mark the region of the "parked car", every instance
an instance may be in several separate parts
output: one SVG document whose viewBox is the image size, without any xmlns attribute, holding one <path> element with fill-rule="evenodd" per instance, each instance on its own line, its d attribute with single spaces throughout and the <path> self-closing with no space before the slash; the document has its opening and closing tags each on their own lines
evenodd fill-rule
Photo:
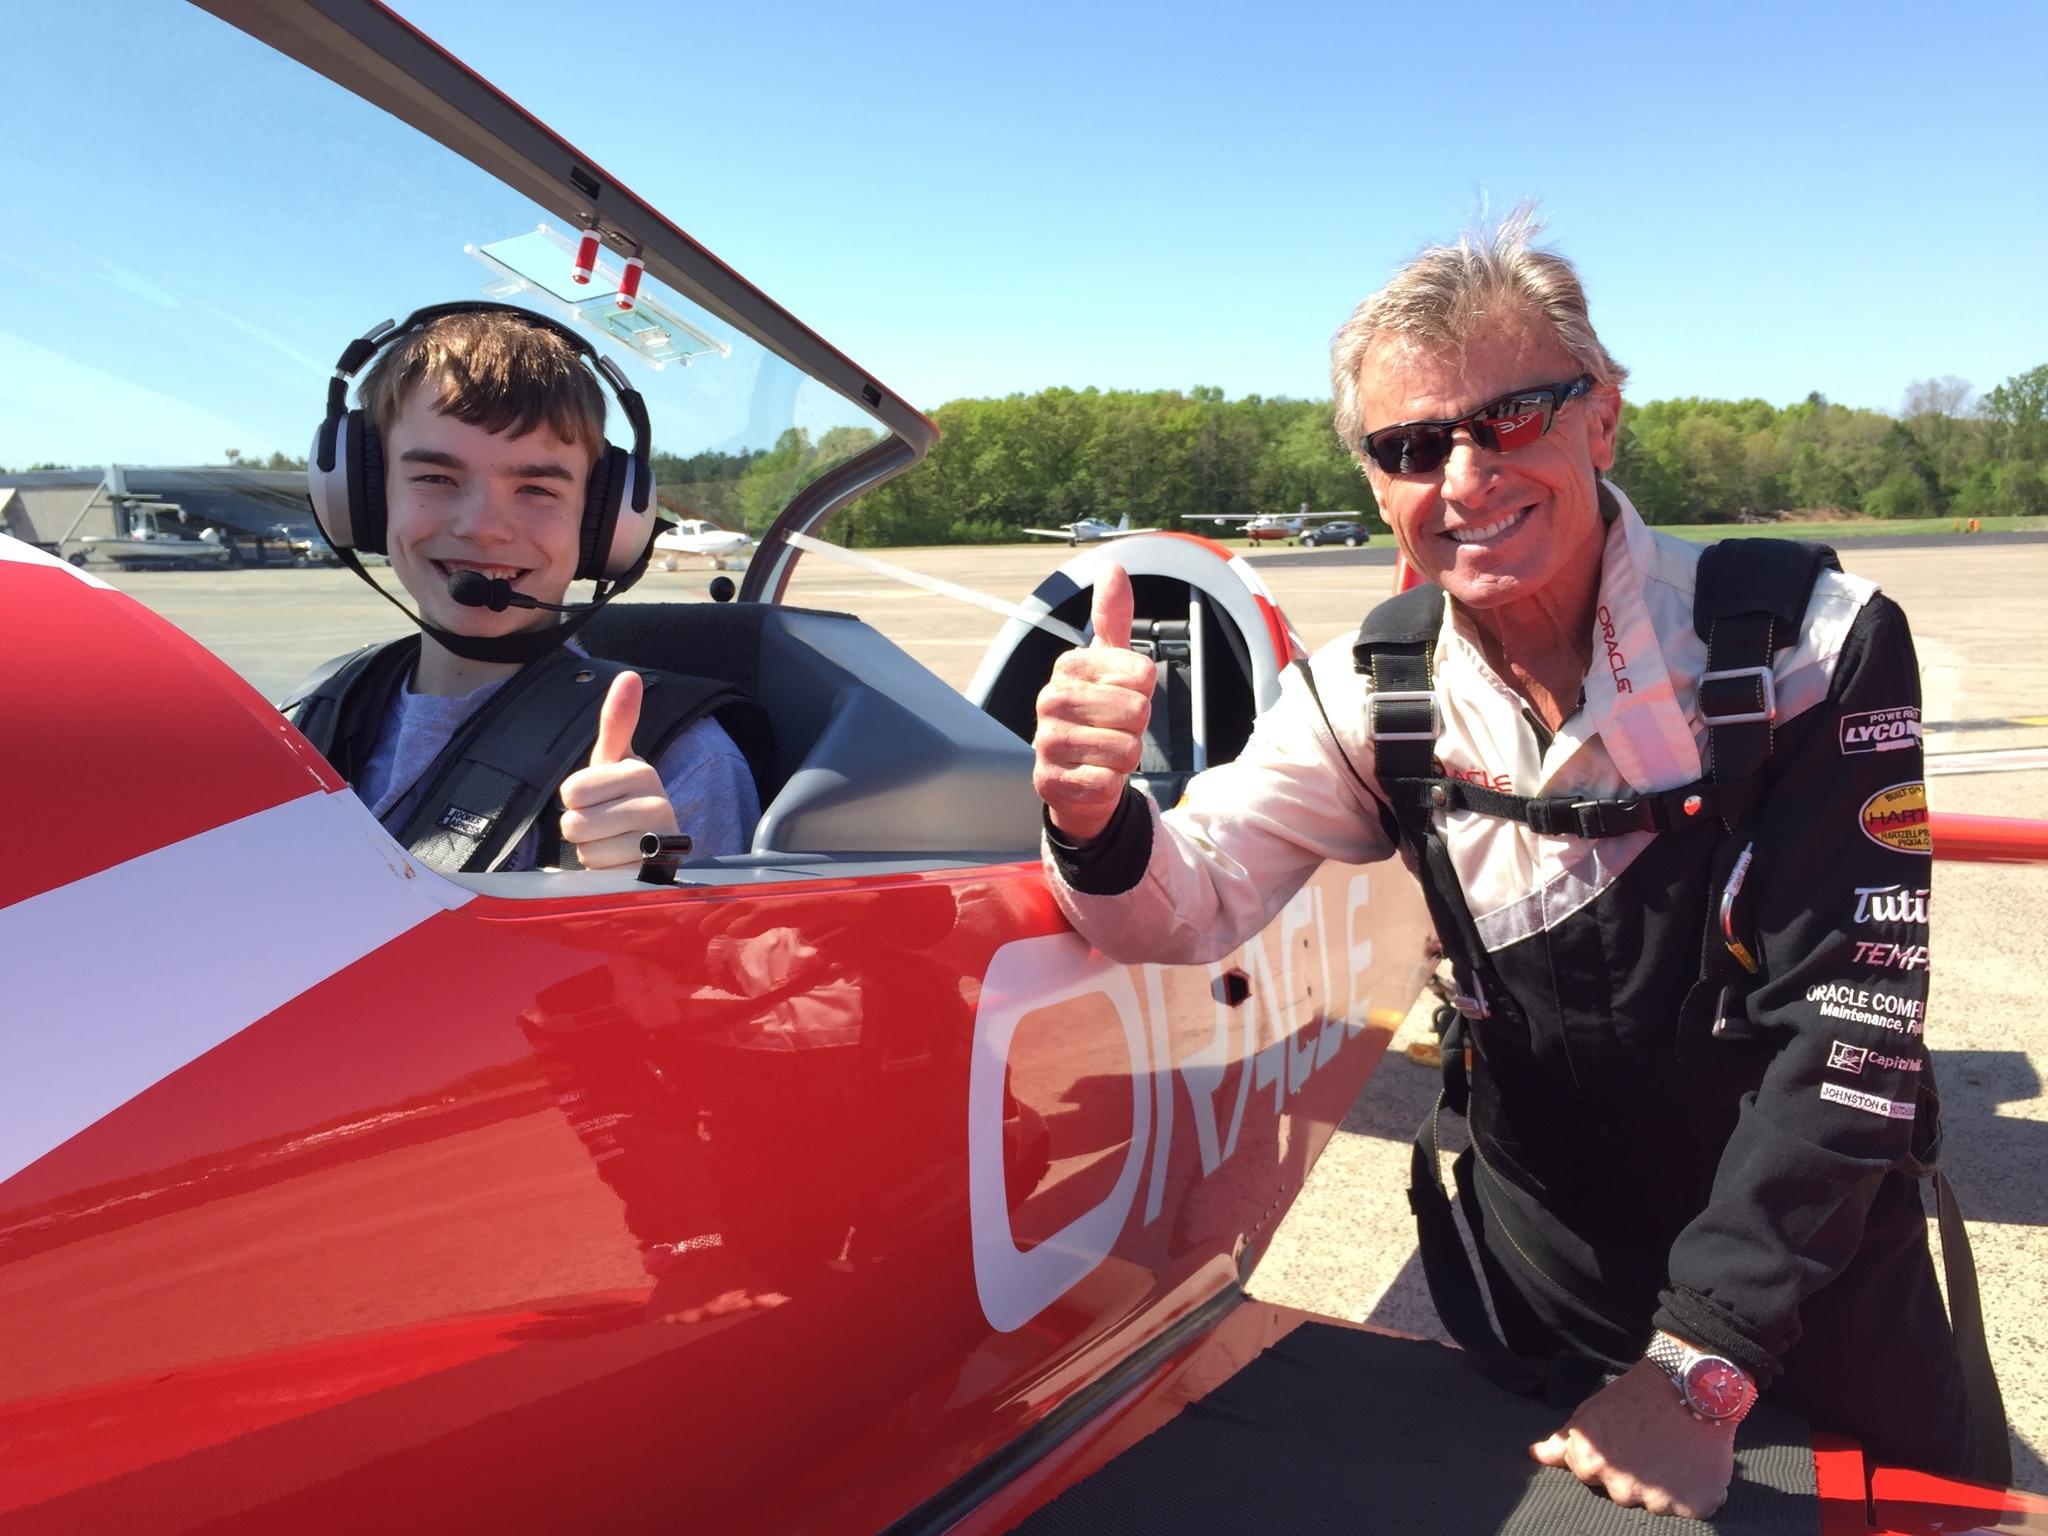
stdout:
<svg viewBox="0 0 2048 1536">
<path fill-rule="evenodd" d="M 1364 524 L 1352 521 L 1333 521 L 1303 532 L 1300 536 L 1300 542 L 1309 545 L 1343 544 L 1347 547 L 1357 547 L 1370 542 L 1370 531 Z"/>
</svg>

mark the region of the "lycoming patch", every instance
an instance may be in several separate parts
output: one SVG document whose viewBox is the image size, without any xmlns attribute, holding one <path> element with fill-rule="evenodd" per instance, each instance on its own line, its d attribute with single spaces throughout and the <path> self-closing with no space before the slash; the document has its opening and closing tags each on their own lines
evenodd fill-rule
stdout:
<svg viewBox="0 0 2048 1536">
<path fill-rule="evenodd" d="M 1843 715 L 1839 725 L 1839 744 L 1844 755 L 1898 750 L 1919 746 L 1921 742 L 1920 711 L 1916 706 L 1901 707 Z"/>
<path fill-rule="evenodd" d="M 1858 815 L 1865 836 L 1882 846 L 1909 853 L 1930 853 L 1932 845 L 1924 784 L 1918 780 L 1886 787 L 1867 799 Z"/>
</svg>

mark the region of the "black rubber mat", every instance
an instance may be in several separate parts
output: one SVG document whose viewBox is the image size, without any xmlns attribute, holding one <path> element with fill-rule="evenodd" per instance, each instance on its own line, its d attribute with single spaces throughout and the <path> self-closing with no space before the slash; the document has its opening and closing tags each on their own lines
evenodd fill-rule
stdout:
<svg viewBox="0 0 2048 1536">
<path fill-rule="evenodd" d="M 1448 1348 L 1323 1324 L 1307 1324 L 1272 1347 L 1218 1389 L 1019 1526 L 1029 1536 L 1094 1536 L 1118 1532 L 1229 1533 L 1343 1532 L 1523 1536 L 1707 1536 L 1818 1536 L 1819 1510 L 1807 1425 L 1798 1413 L 1761 1403 L 1737 1433 L 1737 1477 L 1723 1509 L 1708 1523 L 1658 1517 L 1616 1506 L 1563 1471 L 1529 1462 L 1525 1447 L 1558 1427 L 1566 1414 L 1491 1386 Z"/>
</svg>

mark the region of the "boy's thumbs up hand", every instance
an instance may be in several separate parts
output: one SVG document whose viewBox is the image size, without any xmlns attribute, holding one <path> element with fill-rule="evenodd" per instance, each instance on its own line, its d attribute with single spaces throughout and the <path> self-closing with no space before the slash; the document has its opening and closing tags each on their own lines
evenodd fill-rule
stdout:
<svg viewBox="0 0 2048 1536">
<path fill-rule="evenodd" d="M 638 724 L 645 687 L 637 673 L 626 671 L 615 677 L 601 706 L 597 736 L 591 758 L 591 767 L 602 766 L 624 762 L 632 757 L 632 738 Z"/>
<path fill-rule="evenodd" d="M 615 677 L 600 709 L 597 734 L 589 765 L 566 777 L 559 792 L 565 810 L 560 824 L 563 840 L 573 845 L 584 868 L 610 868 L 640 862 L 639 839 L 646 832 L 672 834 L 680 830 L 674 810 L 655 767 L 633 755 L 632 742 L 641 712 L 644 685 L 637 673 L 625 671 Z"/>
<path fill-rule="evenodd" d="M 1091 610 L 1092 645 L 1060 655 L 1051 680 L 1037 698 L 1034 787 L 1047 806 L 1051 821 L 1065 837 L 1082 843 L 1100 834 L 1116 811 L 1127 776 L 1139 763 L 1155 685 L 1156 663 L 1129 650 L 1133 611 L 1131 583 L 1121 567 L 1112 565 L 1095 587 Z"/>
</svg>

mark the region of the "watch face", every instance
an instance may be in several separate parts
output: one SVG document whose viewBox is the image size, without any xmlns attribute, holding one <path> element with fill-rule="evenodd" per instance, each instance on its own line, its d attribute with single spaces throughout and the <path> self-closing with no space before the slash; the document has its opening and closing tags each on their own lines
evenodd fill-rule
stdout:
<svg viewBox="0 0 2048 1536">
<path fill-rule="evenodd" d="M 1710 1357 L 1696 1361 L 1685 1377 L 1685 1393 L 1693 1410 L 1710 1419 L 1726 1419 L 1740 1413 L 1747 1403 L 1751 1392 L 1750 1384 L 1737 1367 L 1722 1359 Z"/>
</svg>

